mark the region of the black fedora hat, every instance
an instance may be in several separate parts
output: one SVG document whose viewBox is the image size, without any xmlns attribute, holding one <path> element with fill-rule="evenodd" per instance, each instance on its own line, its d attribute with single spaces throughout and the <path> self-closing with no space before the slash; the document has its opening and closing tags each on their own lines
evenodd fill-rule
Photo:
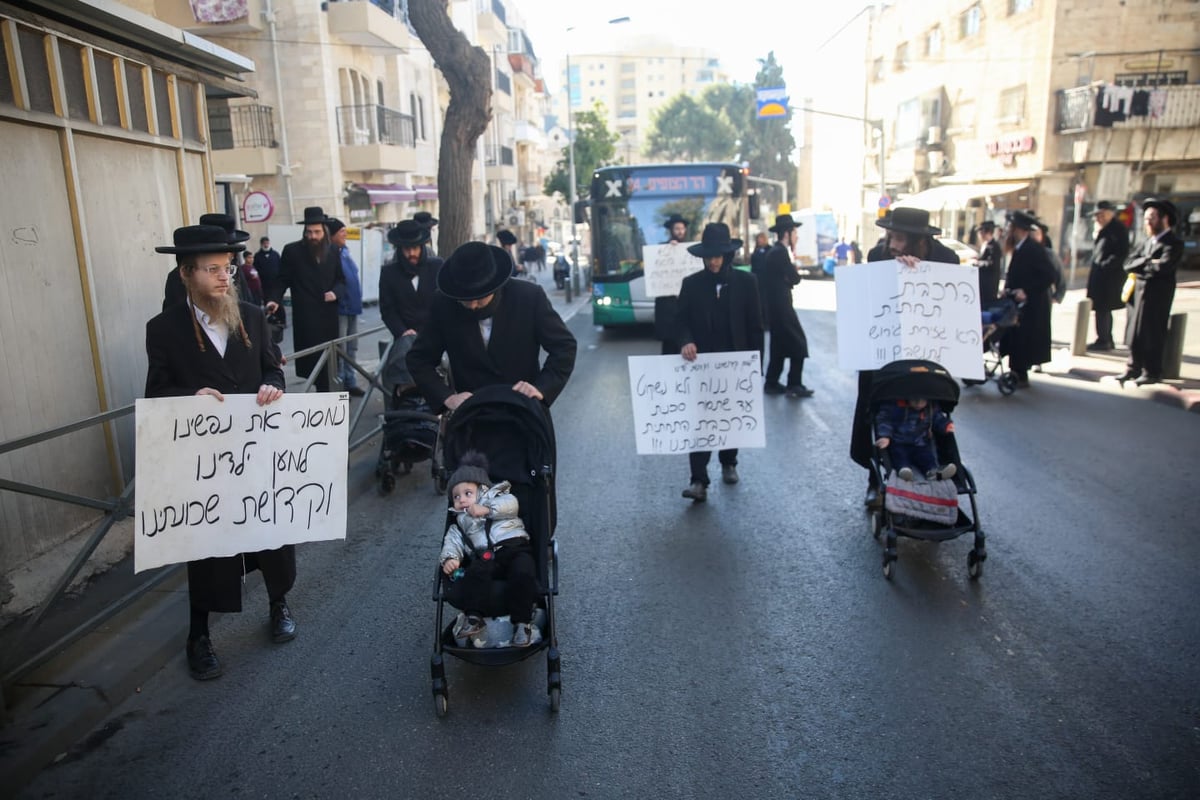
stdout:
<svg viewBox="0 0 1200 800">
<path fill-rule="evenodd" d="M 978 230 L 984 232 L 993 231 L 997 228 L 995 221 L 990 219 L 986 219 L 978 224 Z"/>
<path fill-rule="evenodd" d="M 1026 230 L 1031 230 L 1035 227 L 1039 227 L 1039 221 L 1034 212 L 1030 210 L 1017 210 L 1008 213 L 1007 217 L 1009 224 L 1013 227 Z"/>
<path fill-rule="evenodd" d="M 503 229 L 497 232 L 497 240 L 503 245 L 513 245 L 517 243 L 517 236 L 507 229 Z"/>
<path fill-rule="evenodd" d="M 1157 209 L 1159 213 L 1167 217 L 1169 221 L 1169 225 L 1173 226 L 1177 223 L 1179 218 L 1176 206 L 1168 200 L 1151 197 L 1142 201 L 1141 206 L 1143 211 L 1153 208 Z"/>
<path fill-rule="evenodd" d="M 437 272 L 437 287 L 442 294 L 454 300 L 464 301 L 481 299 L 497 291 L 511 276 L 514 266 L 510 254 L 501 248 L 480 242 L 467 242 L 456 249 Z"/>
<path fill-rule="evenodd" d="M 1115 213 L 1119 211 L 1118 207 L 1113 202 L 1106 200 L 1102 200 L 1097 202 L 1092 211 L 1089 212 L 1084 216 L 1093 217 L 1099 212 L 1104 211 L 1109 211 Z"/>
<path fill-rule="evenodd" d="M 413 215 L 412 220 L 418 224 L 426 228 L 431 228 L 438 224 L 438 219 L 429 212 L 427 211 L 419 211 Z"/>
<path fill-rule="evenodd" d="M 231 215 L 220 213 L 209 213 L 201 215 L 197 224 L 215 226 L 220 227 L 226 231 L 229 243 L 233 244 L 248 241 L 251 237 L 250 233 L 236 228 L 236 221 Z"/>
<path fill-rule="evenodd" d="M 673 213 L 663 222 L 663 227 L 668 229 L 672 228 L 675 223 L 682 223 L 686 226 L 689 226 L 688 221 L 678 213 Z"/>
<path fill-rule="evenodd" d="M 430 240 L 431 236 L 430 228 L 423 225 L 415 219 L 401 221 L 388 232 L 387 237 L 389 242 L 396 247 L 408 246 L 412 247 L 422 245 Z"/>
<path fill-rule="evenodd" d="M 193 225 L 176 228 L 173 234 L 173 245 L 155 247 L 156 252 L 183 255 L 189 254 L 234 253 L 245 251 L 244 244 L 230 242 L 228 235 L 224 228 L 213 225 Z"/>
<path fill-rule="evenodd" d="M 304 218 L 297 223 L 302 225 L 327 224 L 329 219 L 325 214 L 322 207 L 316 206 L 312 206 L 304 208 Z"/>
<path fill-rule="evenodd" d="M 702 233 L 701 242 L 686 248 L 690 254 L 703 258 L 728 255 L 735 252 L 741 247 L 742 243 L 741 239 L 731 238 L 729 227 L 723 223 L 708 223 Z"/>
<path fill-rule="evenodd" d="M 929 212 L 924 209 L 908 207 L 896 207 L 884 218 L 876 220 L 876 225 L 885 229 L 910 234 L 925 236 L 931 236 L 941 234 L 941 229 L 929 224 Z"/>
<path fill-rule="evenodd" d="M 776 216 L 774 225 L 767 229 L 773 233 L 779 233 L 801 227 L 802 223 L 796 222 L 790 214 L 782 214 Z"/>
</svg>

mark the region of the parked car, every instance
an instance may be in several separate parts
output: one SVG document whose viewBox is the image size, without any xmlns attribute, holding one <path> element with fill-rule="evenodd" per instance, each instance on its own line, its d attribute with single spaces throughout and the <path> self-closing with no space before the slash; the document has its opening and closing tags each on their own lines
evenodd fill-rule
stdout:
<svg viewBox="0 0 1200 800">
<path fill-rule="evenodd" d="M 978 257 L 978 251 L 966 244 L 953 238 L 945 237 L 936 237 L 938 241 L 952 250 L 959 256 L 959 260 L 961 264 L 972 264 Z"/>
</svg>

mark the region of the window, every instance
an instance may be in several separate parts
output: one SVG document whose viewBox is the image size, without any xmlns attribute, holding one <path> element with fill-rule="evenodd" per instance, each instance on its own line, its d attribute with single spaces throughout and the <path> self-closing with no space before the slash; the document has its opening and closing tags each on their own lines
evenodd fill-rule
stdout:
<svg viewBox="0 0 1200 800">
<path fill-rule="evenodd" d="M 970 7 L 959 16 L 959 30 L 960 38 L 966 38 L 976 35 L 980 32 L 982 20 L 982 9 L 980 4 L 976 3 Z"/>
<path fill-rule="evenodd" d="M 904 42 L 897 46 L 894 59 L 894 67 L 896 71 L 903 71 L 909 66 L 909 56 L 908 43 Z"/>
<path fill-rule="evenodd" d="M 634 89 L 636 86 L 636 79 L 624 79 L 620 81 L 620 89 Z"/>
<path fill-rule="evenodd" d="M 1011 124 L 1021 122 L 1024 116 L 1026 88 L 1024 84 L 1001 91 L 998 101 L 998 122 Z"/>
<path fill-rule="evenodd" d="M 880 57 L 874 60 L 871 71 L 871 78 L 872 82 L 879 82 L 883 80 L 884 70 L 884 59 Z"/>
<path fill-rule="evenodd" d="M 1033 0 L 1008 0 L 1008 12 L 1010 15 L 1019 13 L 1030 10 L 1033 6 Z"/>
<path fill-rule="evenodd" d="M 924 56 L 935 56 L 941 53 L 942 47 L 942 32 L 940 26 L 935 26 L 926 32 L 924 39 Z"/>
<path fill-rule="evenodd" d="M 898 106 L 894 130 L 894 144 L 899 147 L 909 147 L 927 141 L 928 130 L 933 127 L 940 127 L 942 116 L 942 95 L 940 91 L 909 99 Z"/>
<path fill-rule="evenodd" d="M 620 73 L 625 74 L 634 73 L 636 70 L 636 62 L 622 62 L 620 69 Z"/>
<path fill-rule="evenodd" d="M 636 96 L 632 94 L 622 94 L 619 101 L 622 106 L 636 105 Z"/>
<path fill-rule="evenodd" d="M 19 46 L 25 74 L 28 93 L 27 99 L 32 110 L 49 113 L 54 113 L 54 106 L 45 47 L 46 38 L 42 33 L 19 25 L 18 30 Z M 119 117 L 114 113 L 114 124 L 119 124 Z"/>
<path fill-rule="evenodd" d="M 124 65 L 126 79 L 127 95 L 129 99 L 131 129 L 149 133 L 149 125 L 146 104 L 146 95 L 143 80 L 145 73 L 144 67 L 127 60 Z M 87 119 L 86 95 L 72 103 L 72 116 Z M 75 104 L 80 104 L 79 113 L 76 113 Z M 80 83 L 79 90 L 82 91 L 84 87 Z M 70 99 L 70 90 L 67 95 Z"/>
</svg>

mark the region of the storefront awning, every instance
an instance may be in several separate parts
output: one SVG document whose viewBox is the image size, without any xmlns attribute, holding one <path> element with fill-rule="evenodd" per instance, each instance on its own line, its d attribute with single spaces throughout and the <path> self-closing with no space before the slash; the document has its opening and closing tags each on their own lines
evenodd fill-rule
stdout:
<svg viewBox="0 0 1200 800">
<path fill-rule="evenodd" d="M 1029 185 L 1028 181 L 1018 182 L 962 184 L 948 184 L 937 186 L 899 200 L 894 205 L 898 207 L 913 207 L 934 211 L 946 208 L 966 208 L 971 200 L 978 198 L 1000 196 L 1025 188 Z"/>
<path fill-rule="evenodd" d="M 416 196 L 417 201 L 429 201 L 438 199 L 438 190 L 436 185 L 419 185 L 415 186 Z"/>
<path fill-rule="evenodd" d="M 357 188 L 367 193 L 371 204 L 407 202 L 415 201 L 419 196 L 416 189 L 400 184 L 357 184 Z"/>
</svg>

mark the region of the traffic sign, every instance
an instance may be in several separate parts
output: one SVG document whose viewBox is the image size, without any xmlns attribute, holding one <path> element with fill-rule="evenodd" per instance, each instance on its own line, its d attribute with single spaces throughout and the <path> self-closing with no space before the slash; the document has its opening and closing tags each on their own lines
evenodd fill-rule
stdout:
<svg viewBox="0 0 1200 800">
<path fill-rule="evenodd" d="M 880 195 L 878 202 L 878 206 L 881 210 L 890 207 L 892 201 L 890 197 L 886 195 Z"/>
</svg>

